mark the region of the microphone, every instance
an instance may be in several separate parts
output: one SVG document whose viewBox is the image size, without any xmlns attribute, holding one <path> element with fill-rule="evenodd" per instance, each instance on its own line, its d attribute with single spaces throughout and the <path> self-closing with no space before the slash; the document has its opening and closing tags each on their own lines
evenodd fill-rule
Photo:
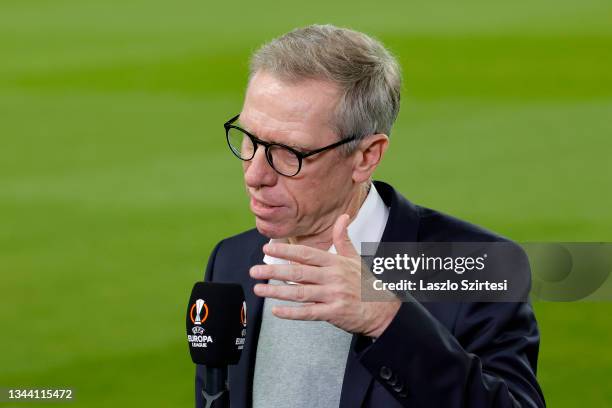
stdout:
<svg viewBox="0 0 612 408">
<path fill-rule="evenodd" d="M 186 320 L 186 330 L 191 358 L 194 363 L 205 366 L 205 374 L 202 392 L 205 408 L 226 408 L 230 407 L 227 379 L 227 366 L 237 364 L 240 358 L 245 342 L 247 321 L 246 310 L 246 304 L 243 290 L 240 284 L 227 283 L 197 282 L 193 287 L 187 309 Z"/>
</svg>

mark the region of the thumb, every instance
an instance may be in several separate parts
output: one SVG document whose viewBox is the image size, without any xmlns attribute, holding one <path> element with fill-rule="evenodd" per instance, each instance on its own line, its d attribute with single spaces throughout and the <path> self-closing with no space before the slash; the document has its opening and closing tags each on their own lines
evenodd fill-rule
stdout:
<svg viewBox="0 0 612 408">
<path fill-rule="evenodd" d="M 344 256 L 357 256 L 359 255 L 352 243 L 348 235 L 348 226 L 350 222 L 350 218 L 348 214 L 343 214 L 338 217 L 334 225 L 333 232 L 333 243 L 337 253 Z"/>
</svg>

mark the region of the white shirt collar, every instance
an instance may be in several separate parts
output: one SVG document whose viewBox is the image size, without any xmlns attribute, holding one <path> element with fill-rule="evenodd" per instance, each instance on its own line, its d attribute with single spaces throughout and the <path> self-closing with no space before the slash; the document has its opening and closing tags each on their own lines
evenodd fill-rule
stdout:
<svg viewBox="0 0 612 408">
<path fill-rule="evenodd" d="M 368 195 L 360 208 L 356 217 L 348 226 L 348 234 L 351 241 L 358 253 L 361 253 L 361 242 L 380 242 L 389 216 L 389 210 L 377 191 L 372 182 Z M 262 261 L 267 264 L 283 264 L 288 262 L 284 260 L 265 255 Z M 287 238 L 281 239 L 271 239 L 268 243 L 282 242 L 287 243 Z M 336 253 L 335 247 L 332 245 L 328 250 L 329 252 Z"/>
</svg>

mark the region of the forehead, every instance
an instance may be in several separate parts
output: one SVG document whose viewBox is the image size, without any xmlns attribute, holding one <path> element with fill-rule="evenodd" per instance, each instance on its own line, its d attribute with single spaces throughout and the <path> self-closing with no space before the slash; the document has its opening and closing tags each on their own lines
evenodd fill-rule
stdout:
<svg viewBox="0 0 612 408">
<path fill-rule="evenodd" d="M 334 140 L 335 132 L 331 125 L 332 116 L 339 98 L 339 88 L 330 82 L 310 79 L 295 83 L 284 81 L 270 74 L 263 72 L 258 72 L 253 76 L 247 89 L 243 109 L 240 116 L 240 124 L 261 138 L 270 141 L 307 147 L 311 145 L 316 147 L 321 143 Z"/>
</svg>

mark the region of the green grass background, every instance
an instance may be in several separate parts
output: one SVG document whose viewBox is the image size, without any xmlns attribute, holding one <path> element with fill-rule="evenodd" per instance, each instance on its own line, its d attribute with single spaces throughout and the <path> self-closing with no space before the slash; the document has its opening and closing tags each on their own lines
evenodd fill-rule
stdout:
<svg viewBox="0 0 612 408">
<path fill-rule="evenodd" d="M 383 40 L 401 60 L 405 77 L 402 108 L 387 155 L 377 174 L 414 201 L 478 223 L 519 241 L 612 241 L 612 4 L 609 0 L 425 1 L 342 1 L 278 2 L 148 1 L 1 0 L 0 17 L 0 387 L 68 386 L 76 388 L 76 407 L 126 406 L 173 407 L 193 405 L 193 368 L 183 336 L 183 315 L 192 282 L 201 278 L 208 255 L 217 240 L 253 226 L 242 184 L 240 166 L 226 148 L 221 124 L 240 110 L 249 55 L 258 45 L 299 25 L 329 22 L 362 30 Z M 542 337 L 538 376 L 550 407 L 612 407 L 612 336 L 610 303 L 536 303 Z"/>
</svg>

